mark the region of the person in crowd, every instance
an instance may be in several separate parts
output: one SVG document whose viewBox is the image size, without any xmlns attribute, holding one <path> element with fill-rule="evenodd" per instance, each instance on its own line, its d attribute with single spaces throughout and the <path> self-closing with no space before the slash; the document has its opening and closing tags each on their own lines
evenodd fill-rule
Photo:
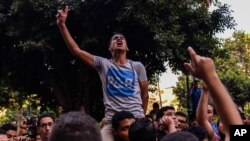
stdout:
<svg viewBox="0 0 250 141">
<path fill-rule="evenodd" d="M 228 141 L 230 140 L 230 125 L 241 125 L 243 124 L 239 113 L 234 103 L 227 90 L 219 78 L 216 72 L 216 68 L 214 63 L 212 59 L 211 58 L 198 55 L 196 53 L 190 46 L 188 50 L 191 57 L 192 63 L 184 63 L 184 66 L 189 73 L 195 77 L 201 79 L 206 86 L 208 92 L 204 92 L 202 93 L 204 94 L 209 92 L 210 96 L 214 103 L 217 112 L 223 124 L 225 135 L 225 140 Z M 203 116 L 203 120 L 200 120 L 205 128 L 210 126 L 212 125 L 207 121 L 207 116 Z M 203 107 L 207 108 L 207 105 Z M 209 125 L 205 127 L 204 125 Z M 208 134 L 211 135 L 211 132 Z M 199 115 L 201 114 L 197 114 L 195 115 Z M 210 127 L 211 131 L 213 131 Z M 226 107 L 228 108 L 223 108 Z M 203 90 L 204 91 L 204 87 Z"/>
<path fill-rule="evenodd" d="M 41 137 L 40 134 L 36 134 L 35 141 L 41 141 Z"/>
<path fill-rule="evenodd" d="M 217 114 L 215 107 L 212 101 L 211 100 L 209 101 L 208 99 L 208 105 L 207 110 L 208 120 L 211 125 L 214 132 L 219 136 L 219 133 L 217 123 L 215 122 L 215 118 Z"/>
<path fill-rule="evenodd" d="M 158 103 L 159 102 L 154 102 L 152 106 L 153 109 L 150 111 L 148 115 L 146 115 L 147 117 L 151 119 L 154 123 L 155 128 L 158 128 L 158 125 L 156 119 L 157 112 L 159 111 L 160 107 Z"/>
<path fill-rule="evenodd" d="M 102 141 L 101 137 L 100 128 L 95 119 L 88 115 L 82 112 L 78 111 L 72 111 L 63 114 L 59 116 L 54 125 L 50 136 L 49 141 Z"/>
<path fill-rule="evenodd" d="M 157 112 L 160 108 L 160 106 L 158 102 L 154 102 L 153 105 L 153 109 L 152 110 Z"/>
<path fill-rule="evenodd" d="M 1 129 L 0 130 L 0 141 L 8 141 L 8 138 L 5 131 Z"/>
<path fill-rule="evenodd" d="M 212 140 L 220 140 L 220 138 L 214 129 L 212 123 L 214 114 L 214 110 L 213 106 L 210 106 L 213 104 L 208 104 L 209 102 L 209 92 L 207 87 L 204 82 L 202 86 L 203 88 L 203 93 L 199 102 L 197 109 L 196 117 L 197 117 L 198 124 L 204 127 L 208 132 L 208 133 Z"/>
<path fill-rule="evenodd" d="M 25 117 L 22 117 L 21 119 L 18 127 L 17 130 L 18 141 L 25 141 L 29 140 L 28 133 L 28 128 L 27 121 Z"/>
<path fill-rule="evenodd" d="M 103 126 L 101 131 L 104 141 L 113 141 L 114 139 L 112 129 L 111 120 L 113 115 L 117 112 L 124 110 L 131 112 L 136 118 L 140 118 L 144 117 L 147 110 L 148 98 L 148 82 L 146 72 L 144 65 L 140 62 L 131 60 L 126 57 L 129 50 L 127 44 L 126 39 L 123 34 L 119 33 L 115 33 L 111 38 L 109 44 L 109 50 L 113 58 L 109 59 L 98 56 L 93 55 L 86 51 L 79 48 L 79 47 L 72 37 L 66 26 L 66 21 L 68 14 L 68 5 L 64 9 L 58 10 L 57 19 L 57 24 L 64 39 L 64 40 L 72 54 L 78 59 L 88 65 L 96 69 L 101 79 L 103 91 L 103 98 L 105 109 L 105 115 L 103 119 Z"/>
<path fill-rule="evenodd" d="M 175 109 L 173 106 L 165 106 L 161 108 L 160 109 L 157 114 L 156 119 L 158 123 L 157 134 L 157 139 L 159 140 L 164 136 L 167 134 L 169 134 L 177 131 L 178 122 L 177 119 Z"/>
<path fill-rule="evenodd" d="M 177 131 L 181 131 L 185 130 L 188 126 L 188 116 L 184 113 L 180 111 L 177 111 L 176 113 L 178 125 L 177 126 Z"/>
<path fill-rule="evenodd" d="M 199 141 L 199 139 L 193 134 L 189 132 L 184 131 L 180 131 L 178 132 L 177 132 L 165 135 L 160 141 Z"/>
<path fill-rule="evenodd" d="M 17 136 L 17 127 L 14 125 L 10 123 L 7 123 L 3 125 L 2 124 L 1 129 L 4 130 L 7 136 L 9 141 L 13 141 L 16 140 Z"/>
<path fill-rule="evenodd" d="M 122 111 L 115 113 L 113 117 L 112 118 L 112 125 L 115 138 L 115 141 L 129 141 L 128 132 L 130 126 L 135 120 L 135 119 L 132 113 L 127 111 Z"/>
<path fill-rule="evenodd" d="M 53 116 L 51 116 L 53 115 L 49 113 L 46 113 L 42 114 L 38 117 L 37 124 L 38 131 L 40 135 L 41 139 L 41 141 L 48 141 L 48 139 L 51 133 L 53 125 L 54 125 L 55 120 Z"/>
<path fill-rule="evenodd" d="M 199 140 L 200 141 L 210 141 L 210 137 L 206 129 L 203 127 L 199 125 L 192 125 L 190 126 L 183 131 L 185 131 L 189 132 L 195 135 Z"/>
<path fill-rule="evenodd" d="M 141 118 L 136 120 L 136 121 L 132 123 L 129 129 L 129 141 L 157 141 L 156 130 L 154 127 L 153 122 L 149 119 L 145 117 L 146 118 Z"/>
<path fill-rule="evenodd" d="M 200 80 L 198 78 L 194 78 L 193 84 L 190 91 L 190 95 L 191 103 L 192 111 L 190 117 L 192 122 L 193 122 L 197 119 L 195 119 L 196 115 L 196 111 L 198 104 L 199 101 L 202 93 L 202 88 L 199 87 Z"/>
</svg>

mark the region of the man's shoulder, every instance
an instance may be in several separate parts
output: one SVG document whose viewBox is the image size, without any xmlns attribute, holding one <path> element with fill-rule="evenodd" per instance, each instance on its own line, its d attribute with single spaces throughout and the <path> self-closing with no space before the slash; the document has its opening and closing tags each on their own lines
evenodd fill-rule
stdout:
<svg viewBox="0 0 250 141">
<path fill-rule="evenodd" d="M 139 61 L 129 60 L 129 61 L 132 65 L 139 66 L 145 66 Z"/>
</svg>

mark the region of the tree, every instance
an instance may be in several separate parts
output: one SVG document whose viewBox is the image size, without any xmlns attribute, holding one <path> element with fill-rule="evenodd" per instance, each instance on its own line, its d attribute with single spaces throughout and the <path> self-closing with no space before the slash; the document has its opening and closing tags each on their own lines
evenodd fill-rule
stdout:
<svg viewBox="0 0 250 141">
<path fill-rule="evenodd" d="M 249 34 L 245 34 L 244 31 L 235 31 L 232 36 L 232 38 L 225 39 L 224 45 L 222 49 L 226 51 L 226 56 L 228 57 L 224 58 L 216 57 L 216 63 L 219 74 L 224 84 L 225 84 L 233 98 L 237 104 L 243 107 L 246 102 L 249 102 L 250 97 L 249 93 L 250 85 L 250 76 L 249 78 L 250 71 L 250 67 L 249 69 L 250 63 L 250 39 Z"/>
<path fill-rule="evenodd" d="M 184 72 L 183 62 L 189 60 L 189 56 L 186 50 L 188 46 L 193 46 L 199 54 L 210 56 L 214 50 L 218 49 L 219 40 L 212 35 L 218 32 L 222 32 L 227 28 L 232 28 L 234 24 L 228 5 L 222 4 L 217 1 L 213 4 L 218 8 L 213 11 L 209 12 L 206 5 L 203 0 L 181 0 L 177 2 L 170 0 L 110 0 L 106 1 L 100 0 L 71 1 L 71 0 L 54 1 L 34 0 L 2 0 L 0 4 L 1 12 L 0 10 L 1 21 L 0 36 L 1 58 L 1 79 L 8 80 L 8 85 L 21 92 L 28 95 L 36 92 L 40 97 L 43 105 L 41 110 L 46 110 L 46 106 L 57 108 L 57 102 L 66 111 L 79 109 L 80 106 L 85 106 L 86 112 L 101 120 L 103 114 L 102 99 L 101 87 L 99 78 L 96 72 L 91 68 L 74 59 L 68 50 L 60 34 L 55 22 L 55 17 L 58 8 L 67 3 L 70 7 L 69 18 L 67 22 L 70 31 L 80 47 L 96 55 L 106 57 L 110 57 L 107 47 L 110 35 L 115 31 L 124 33 L 128 41 L 130 51 L 129 56 L 132 59 L 141 61 L 146 66 L 148 77 L 151 81 L 151 83 L 155 82 L 155 76 L 165 71 L 165 62 L 167 62 L 175 73 L 179 70 Z"/>
</svg>

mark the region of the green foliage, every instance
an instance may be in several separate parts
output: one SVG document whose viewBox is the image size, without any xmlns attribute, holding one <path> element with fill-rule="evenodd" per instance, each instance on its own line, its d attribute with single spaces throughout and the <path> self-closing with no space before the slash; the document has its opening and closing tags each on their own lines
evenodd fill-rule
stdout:
<svg viewBox="0 0 250 141">
<path fill-rule="evenodd" d="M 224 84 L 225 84 L 236 103 L 243 107 L 246 102 L 249 102 L 250 96 L 249 92 L 250 86 L 250 77 L 249 79 L 250 70 L 249 65 L 250 67 L 250 53 L 249 55 L 250 47 L 250 40 L 249 36 L 242 31 L 235 31 L 232 36 L 232 38 L 225 39 L 223 50 L 225 50 L 227 58 L 216 57 L 215 61 L 216 63 L 219 74 Z"/>
</svg>

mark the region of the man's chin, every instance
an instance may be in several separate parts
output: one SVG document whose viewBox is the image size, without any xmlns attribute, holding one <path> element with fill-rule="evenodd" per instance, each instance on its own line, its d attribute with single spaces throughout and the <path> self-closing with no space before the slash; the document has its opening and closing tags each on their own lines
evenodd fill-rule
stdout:
<svg viewBox="0 0 250 141">
<path fill-rule="evenodd" d="M 112 49 L 115 51 L 126 51 L 126 48 L 122 47 L 116 47 Z"/>
</svg>

